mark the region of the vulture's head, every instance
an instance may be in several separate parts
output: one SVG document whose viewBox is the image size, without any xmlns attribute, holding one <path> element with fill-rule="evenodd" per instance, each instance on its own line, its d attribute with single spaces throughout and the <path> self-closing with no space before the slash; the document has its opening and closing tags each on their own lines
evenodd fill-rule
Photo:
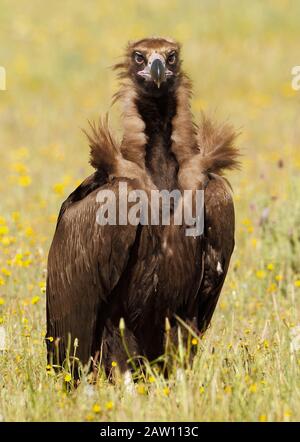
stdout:
<svg viewBox="0 0 300 442">
<path fill-rule="evenodd" d="M 179 76 L 181 71 L 180 50 L 180 45 L 172 40 L 161 38 L 146 38 L 138 41 L 129 43 L 126 50 L 124 62 L 115 65 L 122 70 L 120 76 L 123 78 L 127 77 L 131 78 L 134 83 L 140 91 L 147 94 L 160 95 L 170 90 L 176 84 L 176 80 Z"/>
</svg>

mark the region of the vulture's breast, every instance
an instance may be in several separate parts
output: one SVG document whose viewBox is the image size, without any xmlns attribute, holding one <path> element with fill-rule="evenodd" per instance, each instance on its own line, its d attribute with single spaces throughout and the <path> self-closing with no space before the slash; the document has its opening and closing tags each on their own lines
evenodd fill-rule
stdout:
<svg viewBox="0 0 300 442">
<path fill-rule="evenodd" d="M 143 225 L 139 240 L 139 244 L 136 258 L 131 273 L 127 295 L 126 306 L 128 316 L 136 323 L 139 317 L 144 322 L 148 314 L 154 320 L 162 321 L 167 316 L 171 316 L 175 313 L 179 314 L 183 310 L 188 311 L 195 299 L 202 277 L 202 264 L 201 237 L 189 237 L 185 235 L 185 229 L 181 226 L 159 226 L 155 228 Z"/>
</svg>

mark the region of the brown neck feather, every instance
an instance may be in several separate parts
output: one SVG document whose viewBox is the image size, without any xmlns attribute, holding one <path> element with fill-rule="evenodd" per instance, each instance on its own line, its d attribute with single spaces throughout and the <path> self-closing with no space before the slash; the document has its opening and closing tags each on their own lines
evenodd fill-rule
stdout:
<svg viewBox="0 0 300 442">
<path fill-rule="evenodd" d="M 128 79 L 121 86 L 120 90 L 114 99 L 120 99 L 123 106 L 123 119 L 124 133 L 120 148 L 124 158 L 139 165 L 140 168 L 146 171 L 149 161 L 147 151 L 154 147 L 148 143 L 155 139 L 157 142 L 157 137 L 151 137 L 146 119 L 142 114 L 140 103 L 146 101 L 138 95 L 132 80 Z M 175 97 L 174 102 L 175 110 L 167 109 L 171 115 L 170 152 L 176 159 L 179 170 L 179 184 L 181 188 L 185 188 L 185 180 L 180 179 L 185 165 L 193 156 L 199 152 L 197 145 L 196 132 L 190 107 L 191 87 L 190 81 L 185 75 L 181 75 L 174 93 Z M 156 130 L 161 132 L 162 139 L 165 137 L 166 129 L 163 121 Z M 163 143 L 168 144 L 166 139 Z"/>
</svg>

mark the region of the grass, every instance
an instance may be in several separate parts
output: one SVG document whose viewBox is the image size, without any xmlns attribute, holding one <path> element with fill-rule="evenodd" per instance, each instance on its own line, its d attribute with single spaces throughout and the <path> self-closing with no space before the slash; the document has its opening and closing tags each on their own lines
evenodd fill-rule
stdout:
<svg viewBox="0 0 300 442">
<path fill-rule="evenodd" d="M 243 421 L 295 421 L 300 419 L 300 355 L 295 336 L 299 332 L 300 260 L 299 222 L 300 218 L 300 148 L 299 93 L 291 89 L 291 68 L 299 63 L 299 27 L 300 3 L 295 1 L 250 2 L 242 1 L 153 1 L 50 2 L 27 1 L 25 9 L 19 1 L 0 0 L 0 38 L 1 42 L 0 63 L 7 71 L 7 91 L 0 91 L 0 326 L 6 333 L 6 350 L 0 353 L 0 419 L 5 421 L 158 420 Z M 193 109 L 196 119 L 203 109 L 235 124 L 243 132 L 239 139 L 243 155 L 243 171 L 229 175 L 233 186 L 236 209 L 236 247 L 226 282 L 210 328 L 198 347 L 194 364 L 185 371 L 181 380 L 176 382 L 176 370 L 184 365 L 178 355 L 171 378 L 167 383 L 152 366 L 136 386 L 136 396 L 129 395 L 120 381 L 114 387 L 101 376 L 96 386 L 90 386 L 85 376 L 78 390 L 67 393 L 63 383 L 66 372 L 57 377 L 46 369 L 45 334 L 45 273 L 47 254 L 61 202 L 89 172 L 87 143 L 80 129 L 87 126 L 86 119 L 95 119 L 109 109 L 110 99 L 118 84 L 108 67 L 117 61 L 127 40 L 153 34 L 174 36 L 183 43 L 184 67 L 194 81 Z M 111 108 L 112 125 L 118 130 L 119 109 Z"/>
</svg>

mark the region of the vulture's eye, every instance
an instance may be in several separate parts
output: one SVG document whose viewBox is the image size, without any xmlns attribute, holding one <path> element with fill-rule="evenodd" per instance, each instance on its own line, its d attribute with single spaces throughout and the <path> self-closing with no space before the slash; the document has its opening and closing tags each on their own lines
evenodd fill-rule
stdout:
<svg viewBox="0 0 300 442">
<path fill-rule="evenodd" d="M 174 53 L 176 52 L 172 53 L 168 56 L 167 61 L 167 63 L 170 65 L 174 65 L 176 62 L 176 53 Z"/>
<path fill-rule="evenodd" d="M 134 55 L 134 59 L 136 63 L 140 65 L 144 63 L 145 63 L 145 59 L 143 55 L 140 53 L 136 52 Z"/>
</svg>

